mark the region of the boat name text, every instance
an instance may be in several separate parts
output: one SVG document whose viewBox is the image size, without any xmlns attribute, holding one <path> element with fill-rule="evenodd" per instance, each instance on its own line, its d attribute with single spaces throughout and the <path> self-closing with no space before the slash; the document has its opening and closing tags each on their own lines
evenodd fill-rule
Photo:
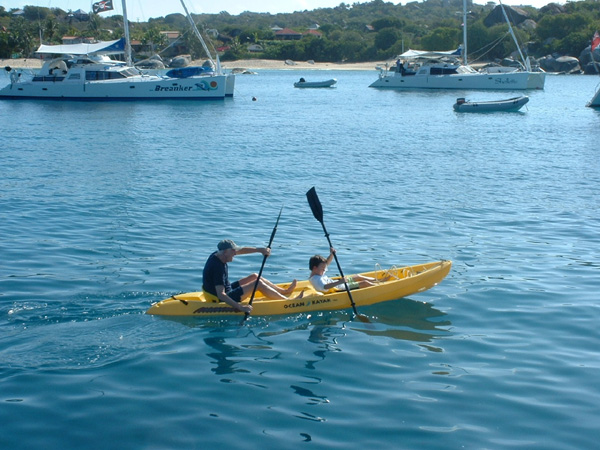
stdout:
<svg viewBox="0 0 600 450">
<path fill-rule="evenodd" d="M 518 82 L 515 80 L 507 77 L 505 78 L 495 78 L 494 80 L 495 84 L 515 84 Z"/>
<path fill-rule="evenodd" d="M 189 86 L 182 86 L 178 85 L 172 86 L 162 86 L 158 85 L 154 88 L 156 92 L 160 92 L 185 91 L 191 91 L 193 87 Z"/>
</svg>

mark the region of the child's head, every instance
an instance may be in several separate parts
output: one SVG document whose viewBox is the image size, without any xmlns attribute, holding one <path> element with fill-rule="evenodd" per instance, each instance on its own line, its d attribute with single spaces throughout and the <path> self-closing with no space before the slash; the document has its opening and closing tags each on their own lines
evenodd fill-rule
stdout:
<svg viewBox="0 0 600 450">
<path fill-rule="evenodd" d="M 312 257 L 311 257 L 309 261 L 309 268 L 311 272 L 316 268 L 317 268 L 322 264 L 328 265 L 327 264 L 327 259 L 320 255 L 316 255 Z"/>
</svg>

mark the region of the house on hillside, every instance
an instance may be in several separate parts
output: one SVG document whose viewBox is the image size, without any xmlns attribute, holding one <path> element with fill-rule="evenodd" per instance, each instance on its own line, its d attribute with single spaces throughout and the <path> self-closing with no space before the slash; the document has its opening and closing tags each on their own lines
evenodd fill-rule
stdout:
<svg viewBox="0 0 600 450">
<path fill-rule="evenodd" d="M 299 40 L 302 38 L 302 34 L 287 28 L 285 28 L 276 32 L 275 33 L 275 38 L 281 40 Z"/>
<path fill-rule="evenodd" d="M 175 43 L 180 37 L 180 32 L 178 31 L 160 31 L 160 34 L 166 38 L 169 44 L 170 45 Z"/>
<path fill-rule="evenodd" d="M 67 16 L 67 17 L 71 17 L 80 21 L 88 21 L 89 19 L 89 13 L 80 9 L 76 10 L 78 11 L 70 12 Z"/>
<path fill-rule="evenodd" d="M 164 56 L 171 57 L 185 53 L 189 51 L 186 47 L 183 41 L 180 39 L 181 35 L 179 31 L 160 31 L 161 35 L 166 38 L 167 42 L 167 46 L 164 50 L 160 49 Z"/>
</svg>

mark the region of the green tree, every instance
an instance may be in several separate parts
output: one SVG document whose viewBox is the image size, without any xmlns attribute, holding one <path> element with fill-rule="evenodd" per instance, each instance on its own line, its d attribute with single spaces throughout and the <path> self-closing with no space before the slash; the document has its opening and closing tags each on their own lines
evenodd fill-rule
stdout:
<svg viewBox="0 0 600 450">
<path fill-rule="evenodd" d="M 160 32 L 161 30 L 155 25 L 151 25 L 144 31 L 140 42 L 144 45 L 150 45 L 152 54 L 159 52 L 168 46 L 168 39 L 165 35 Z"/>
<path fill-rule="evenodd" d="M 564 38 L 571 33 L 586 28 L 591 20 L 589 16 L 578 13 L 573 14 L 561 14 L 544 16 L 537 24 L 536 32 L 540 39 L 543 40 L 550 38 L 555 38 L 560 39 Z"/>
<path fill-rule="evenodd" d="M 378 32 L 375 38 L 375 47 L 380 50 L 386 50 L 393 46 L 397 42 L 399 38 L 399 32 L 394 28 L 384 28 Z"/>
<path fill-rule="evenodd" d="M 405 21 L 397 17 L 386 17 L 374 20 L 371 24 L 375 30 L 375 31 L 379 31 L 386 28 L 393 28 L 400 29 L 405 26 Z"/>
<path fill-rule="evenodd" d="M 59 30 L 59 25 L 55 17 L 51 15 L 47 17 L 44 28 L 44 40 L 49 43 L 52 42 L 57 35 Z"/>
<path fill-rule="evenodd" d="M 437 51 L 445 51 L 455 49 L 457 48 L 461 41 L 461 30 L 454 28 L 441 27 L 433 30 L 432 33 L 422 38 L 421 42 L 423 50 Z"/>
<path fill-rule="evenodd" d="M 33 26 L 23 18 L 20 17 L 12 21 L 11 27 L 10 42 L 12 45 L 13 51 L 21 54 L 26 57 L 29 57 L 32 53 L 34 49 L 34 37 Z"/>
</svg>

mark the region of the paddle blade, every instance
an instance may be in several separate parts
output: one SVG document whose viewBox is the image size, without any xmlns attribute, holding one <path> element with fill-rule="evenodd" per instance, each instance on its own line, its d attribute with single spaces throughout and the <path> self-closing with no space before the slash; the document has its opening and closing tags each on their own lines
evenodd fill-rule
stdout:
<svg viewBox="0 0 600 450">
<path fill-rule="evenodd" d="M 323 211 L 322 206 L 318 197 L 315 187 L 312 187 L 306 194 L 308 202 L 314 216 L 319 222 L 323 222 Z"/>
</svg>

